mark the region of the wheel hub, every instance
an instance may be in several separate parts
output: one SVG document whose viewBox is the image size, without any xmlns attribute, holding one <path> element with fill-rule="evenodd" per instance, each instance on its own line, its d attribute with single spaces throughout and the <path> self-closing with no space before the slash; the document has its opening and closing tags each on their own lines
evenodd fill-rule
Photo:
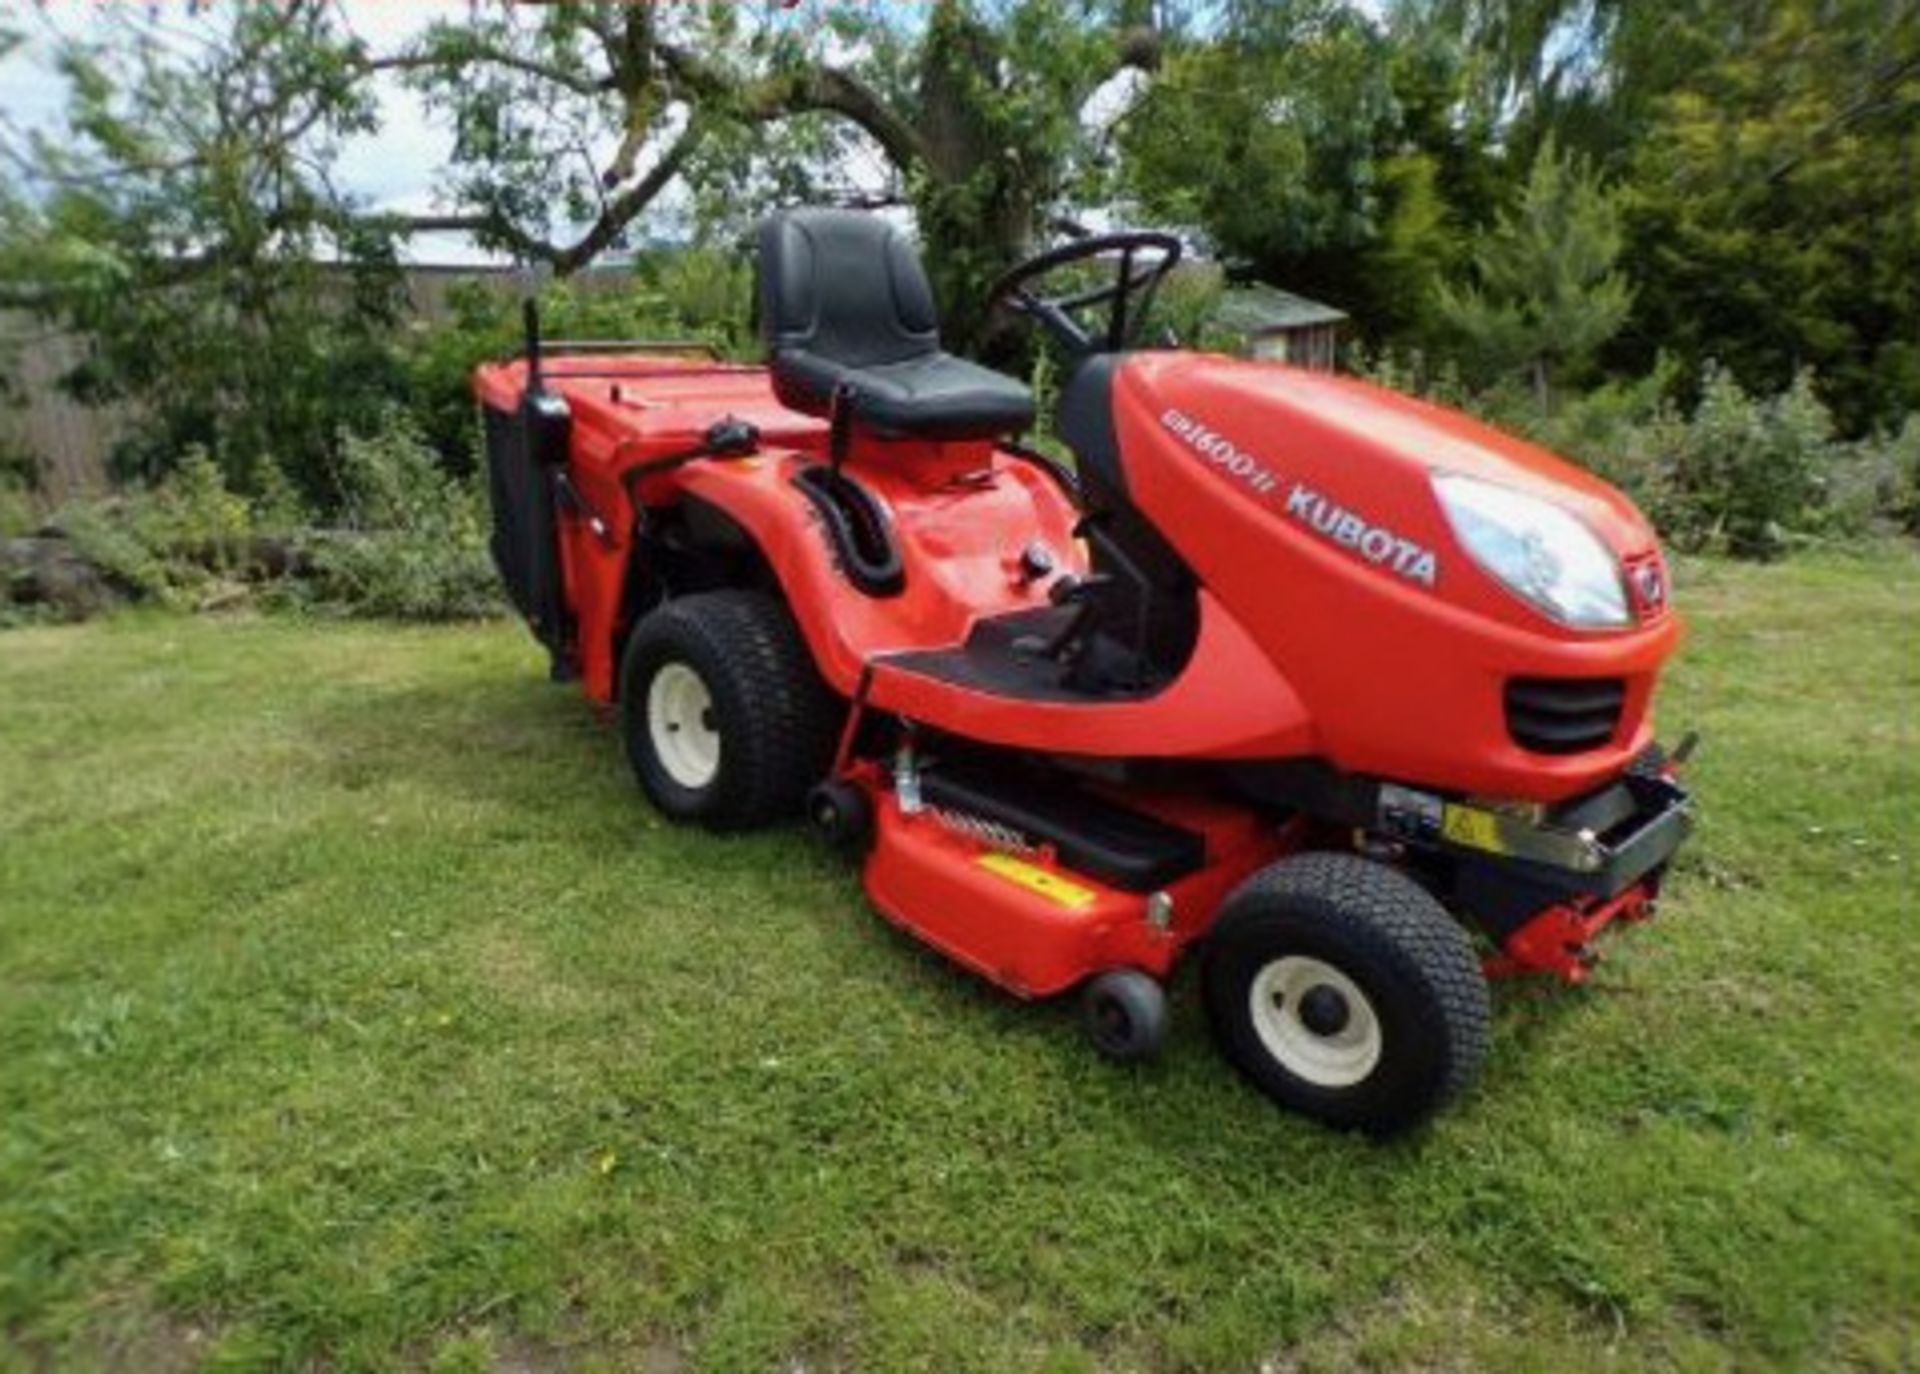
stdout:
<svg viewBox="0 0 1920 1374">
<path fill-rule="evenodd" d="M 711 693 L 700 675 L 683 662 L 668 662 L 655 673 L 648 687 L 647 714 L 649 740 L 654 754 L 673 783 L 694 791 L 711 785 L 719 770 L 721 747 Z"/>
<path fill-rule="evenodd" d="M 1315 1034 L 1324 1037 L 1338 1035 L 1350 1022 L 1351 1012 L 1348 1002 L 1339 990 L 1327 984 L 1320 984 L 1309 989 L 1302 999 L 1299 1010 L 1301 1022 Z"/>
<path fill-rule="evenodd" d="M 1264 1049 L 1284 1070 L 1314 1086 L 1333 1089 L 1350 1088 L 1364 1081 L 1378 1065 L 1385 1045 L 1381 1024 L 1366 993 L 1340 969 L 1322 960 L 1306 955 L 1286 955 L 1268 962 L 1254 977 L 1249 994 L 1252 1023 Z"/>
</svg>

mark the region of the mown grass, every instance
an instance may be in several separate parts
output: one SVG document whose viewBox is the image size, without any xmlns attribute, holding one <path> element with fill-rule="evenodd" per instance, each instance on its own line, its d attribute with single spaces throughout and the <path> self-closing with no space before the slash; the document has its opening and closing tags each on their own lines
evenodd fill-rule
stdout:
<svg viewBox="0 0 1920 1374">
<path fill-rule="evenodd" d="M 1611 1368 L 1920 1363 L 1920 1063 L 1913 872 L 1920 863 L 1920 559 L 1896 552 L 1775 567 L 1690 566 L 1680 588 L 1694 634 L 1663 699 L 1668 729 L 1697 724 L 1704 822 L 1660 922 L 1625 938 L 1590 990 L 1503 987 L 1489 1069 L 1474 1095 L 1417 1140 L 1382 1149 L 1280 1115 L 1238 1082 L 1208 1047 L 1189 978 L 1176 989 L 1177 1034 L 1162 1066 L 1130 1073 L 1094 1061 L 1063 1007 L 1017 1005 L 921 951 L 863 910 L 853 878 L 796 833 L 725 841 L 661 828 L 632 789 L 610 731 L 542 675 L 514 626 L 429 629 L 137 617 L 0 638 L 0 1365 L 69 1367 L 1117 1369 L 1392 1366 Z"/>
</svg>

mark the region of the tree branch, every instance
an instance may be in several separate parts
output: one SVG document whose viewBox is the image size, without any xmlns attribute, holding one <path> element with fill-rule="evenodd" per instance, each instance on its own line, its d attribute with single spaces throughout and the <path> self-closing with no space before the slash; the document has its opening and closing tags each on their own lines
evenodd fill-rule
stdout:
<svg viewBox="0 0 1920 1374">
<path fill-rule="evenodd" d="M 510 249 L 519 257 L 549 263 L 557 276 L 568 276 L 588 265 L 636 219 L 680 172 L 702 137 L 703 128 L 692 120 L 643 178 L 605 203 L 599 215 L 578 239 L 566 245 L 533 235 L 498 212 L 433 215 L 375 215 L 366 221 L 370 226 L 405 236 L 433 232 L 463 232 Z"/>
<path fill-rule="evenodd" d="M 838 113 L 872 136 L 898 168 L 906 169 L 925 162 L 928 150 L 918 130 L 857 77 L 837 68 L 809 67 L 743 82 L 685 49 L 659 42 L 654 49 L 672 79 L 696 104 L 702 101 L 732 105 L 742 118 L 761 124 L 803 112 Z"/>
<path fill-rule="evenodd" d="M 456 69 L 474 64 L 497 66 L 541 79 L 588 98 L 596 97 L 617 88 L 612 74 L 599 76 L 573 71 L 489 45 L 482 45 L 455 52 L 441 53 L 421 50 L 362 60 L 359 67 L 366 72 Z"/>
</svg>

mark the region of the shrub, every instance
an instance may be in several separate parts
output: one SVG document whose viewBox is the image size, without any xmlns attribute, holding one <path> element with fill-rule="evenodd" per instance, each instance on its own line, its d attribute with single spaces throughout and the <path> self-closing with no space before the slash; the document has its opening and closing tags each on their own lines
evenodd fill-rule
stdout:
<svg viewBox="0 0 1920 1374">
<path fill-rule="evenodd" d="M 334 479 L 344 499 L 344 528 L 315 536 L 312 548 L 312 581 L 303 594 L 309 602 L 352 614 L 428 620 L 458 619 L 495 613 L 499 607 L 497 576 L 487 554 L 485 504 L 475 481 L 447 473 L 411 416 L 391 409 L 376 432 L 363 436 L 343 436 Z"/>
<path fill-rule="evenodd" d="M 151 487 L 130 489 L 107 497 L 71 501 L 59 508 L 47 523 L 71 543 L 76 552 L 131 598 L 191 607 L 215 591 L 269 572 L 260 563 L 261 539 L 266 532 L 291 530 L 304 522 L 304 513 L 284 503 L 291 486 L 280 476 L 283 509 L 269 510 L 233 492 L 219 466 L 205 450 L 191 446 L 166 478 Z"/>
<path fill-rule="evenodd" d="M 1869 437 L 1844 448 L 1833 475 L 1830 497 L 1833 521 L 1837 531 L 1847 534 L 1900 533 L 1920 536 L 1920 415 L 1913 415 L 1899 431 Z"/>
<path fill-rule="evenodd" d="M 51 523 L 84 559 L 133 598 L 181 605 L 188 591 L 203 579 L 203 570 L 182 563 L 149 546 L 142 537 L 134 511 L 144 496 L 71 503 L 57 511 Z"/>
<path fill-rule="evenodd" d="M 1798 541 L 1824 536 L 1851 536 L 1890 526 L 1920 534 L 1920 417 L 1911 418 L 1900 432 L 1848 444 L 1837 440 L 1831 415 L 1819 399 L 1810 373 L 1801 372 L 1785 392 L 1766 398 L 1751 397 L 1724 369 L 1710 367 L 1691 415 L 1671 399 L 1677 372 L 1664 358 L 1647 378 L 1611 383 L 1545 412 L 1524 391 L 1509 387 L 1462 395 L 1450 375 L 1429 373 L 1418 354 L 1355 357 L 1355 369 L 1386 385 L 1465 408 L 1585 466 L 1623 490 L 1647 514 L 1668 541 L 1681 548 L 1753 558 L 1776 557 Z"/>
<path fill-rule="evenodd" d="M 550 339 L 682 339 L 711 346 L 725 356 L 742 356 L 752 350 L 751 272 L 743 262 L 711 250 L 688 249 L 645 261 L 636 272 L 544 284 L 539 293 L 543 334 Z M 481 362 L 518 355 L 524 345 L 520 295 L 496 282 L 470 281 L 457 284 L 448 293 L 446 319 L 415 324 L 402 348 L 410 402 L 425 440 L 457 471 L 469 471 L 477 445 L 472 373 Z"/>
<path fill-rule="evenodd" d="M 270 464 L 255 470 L 261 494 L 250 501 L 236 494 L 205 451 L 190 450 L 165 480 L 153 486 L 66 504 L 49 521 L 82 565 L 97 572 L 104 596 L 153 601 L 185 609 L 229 603 L 263 587 L 268 605 L 333 610 L 344 614 L 437 620 L 489 614 L 498 609 L 495 575 L 486 552 L 484 502 L 473 483 L 447 473 L 406 413 L 389 408 L 369 435 L 342 434 L 329 477 L 342 502 L 339 526 L 314 530 L 289 481 Z M 0 591 L 0 623 L 23 618 Z M 98 598 L 65 612 L 74 619 L 99 609 Z"/>
<path fill-rule="evenodd" d="M 0 539 L 27 534 L 41 523 L 38 498 L 28 486 L 0 476 Z"/>
<path fill-rule="evenodd" d="M 1786 392 L 1769 400 L 1755 400 L 1723 369 L 1709 368 L 1700 401 L 1674 460 L 1674 477 L 1679 496 L 1677 513 L 1684 518 L 1674 535 L 1687 545 L 1722 548 L 1738 556 L 1771 557 L 1785 550 L 1792 534 L 1814 532 L 1820 525 L 1827 480 L 1837 457 L 1830 414 L 1814 395 L 1809 374 L 1800 373 Z"/>
</svg>

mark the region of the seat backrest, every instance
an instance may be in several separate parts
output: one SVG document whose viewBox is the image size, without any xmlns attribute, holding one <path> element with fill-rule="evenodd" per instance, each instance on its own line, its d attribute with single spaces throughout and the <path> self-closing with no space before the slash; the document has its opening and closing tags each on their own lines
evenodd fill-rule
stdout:
<svg viewBox="0 0 1920 1374">
<path fill-rule="evenodd" d="M 759 238 L 759 327 L 771 354 L 801 349 L 846 366 L 858 368 L 903 361 L 940 351 L 938 321 L 931 288 L 915 252 L 902 231 L 875 214 L 849 210 L 803 209 L 772 214 L 762 225 Z"/>
</svg>

